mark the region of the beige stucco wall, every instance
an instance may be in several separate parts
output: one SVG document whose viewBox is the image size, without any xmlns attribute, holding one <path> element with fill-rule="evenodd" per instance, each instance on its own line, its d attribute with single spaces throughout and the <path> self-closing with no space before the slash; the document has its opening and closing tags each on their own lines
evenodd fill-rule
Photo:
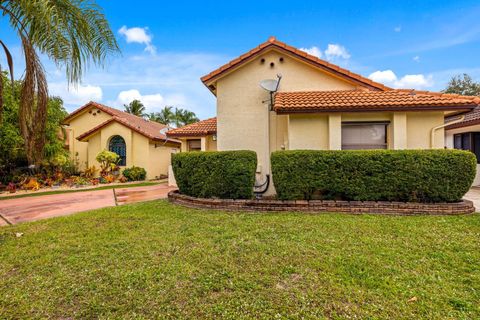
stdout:
<svg viewBox="0 0 480 320">
<path fill-rule="evenodd" d="M 288 132 L 289 148 L 291 150 L 300 149 L 329 150 L 329 122 L 328 115 L 320 115 L 308 114 L 306 115 L 290 115 L 288 124 L 289 128 Z"/>
<path fill-rule="evenodd" d="M 324 115 L 318 114 L 290 115 L 288 133 L 290 149 L 336 150 L 341 148 L 341 122 L 356 122 L 385 121 L 389 122 L 387 129 L 387 144 L 389 149 L 429 149 L 431 141 L 431 133 L 433 128 L 443 124 L 444 119 L 443 112 L 412 112 L 408 113 L 400 112 L 381 112 L 377 113 L 346 113 L 328 114 Z M 444 141 L 442 128 L 435 132 L 434 148 L 442 148 Z"/>
<path fill-rule="evenodd" d="M 407 115 L 407 149 L 415 149 L 444 148 L 444 128 L 435 131 L 434 145 L 431 147 L 431 136 L 432 128 L 444 124 L 444 112 L 409 112 Z"/>
<path fill-rule="evenodd" d="M 341 79 L 329 75 L 322 71 L 282 53 L 272 50 L 261 55 L 233 72 L 218 80 L 217 85 L 217 133 L 218 139 L 217 144 L 218 150 L 237 150 L 244 149 L 256 151 L 260 172 L 263 176 L 271 171 L 269 157 L 271 151 L 279 150 L 283 146 L 288 147 L 287 116 L 278 116 L 269 110 L 268 104 L 261 101 L 269 99 L 269 94 L 259 86 L 260 81 L 266 79 L 275 79 L 279 72 L 283 77 L 278 91 L 340 90 L 345 89 L 354 89 L 353 85 Z M 280 56 L 284 58 L 284 62 L 279 61 Z M 275 67 L 270 67 L 271 62 L 275 63 Z M 261 58 L 265 59 L 265 63 L 261 63 Z M 271 126 L 267 125 L 270 120 Z M 274 192 L 272 187 L 270 193 Z"/>
<path fill-rule="evenodd" d="M 97 113 L 97 108 L 93 108 L 87 110 L 70 121 L 69 129 L 71 130 L 69 137 L 69 149 L 71 156 L 75 159 L 77 152 L 78 154 L 77 159 L 81 170 L 85 169 L 85 164 L 88 160 L 88 155 L 87 151 L 88 147 L 88 143 L 79 141 L 76 138 L 87 131 L 106 121 L 112 117 L 104 112 Z M 88 111 L 90 110 L 94 111 L 90 114 Z"/>
<path fill-rule="evenodd" d="M 110 140 L 113 136 L 118 135 L 122 137 L 125 141 L 127 153 L 126 154 L 126 166 L 121 168 L 136 166 L 144 168 L 147 172 L 147 179 L 154 179 L 159 176 L 168 174 L 168 166 L 170 165 L 171 155 L 174 150 L 179 151 L 179 146 L 171 144 L 165 144 L 161 142 L 154 142 L 145 137 L 118 123 L 112 123 L 99 131 L 90 137 L 88 143 L 88 165 L 94 165 L 99 169 L 99 164 L 95 159 L 96 155 L 101 151 L 107 149 Z"/>
<path fill-rule="evenodd" d="M 176 138 L 181 141 L 181 152 L 187 152 L 188 150 L 188 141 L 191 140 L 200 140 L 201 144 L 201 151 L 217 151 L 217 141 L 213 139 L 213 135 L 209 135 L 201 137 L 197 136 L 186 137 Z"/>
<path fill-rule="evenodd" d="M 153 179 L 162 175 L 168 175 L 169 171 L 169 167 L 171 162 L 171 154 L 174 153 L 179 152 L 179 148 L 168 144 L 166 145 L 162 143 L 149 143 L 149 152 L 148 165 L 146 166 L 147 174 L 147 179 Z"/>
</svg>

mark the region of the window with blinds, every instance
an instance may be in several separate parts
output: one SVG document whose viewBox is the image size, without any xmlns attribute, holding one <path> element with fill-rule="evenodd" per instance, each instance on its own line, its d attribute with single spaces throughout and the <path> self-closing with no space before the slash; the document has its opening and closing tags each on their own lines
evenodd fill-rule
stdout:
<svg viewBox="0 0 480 320">
<path fill-rule="evenodd" d="M 201 151 L 201 141 L 200 139 L 197 139 L 193 140 L 188 140 L 188 151 Z"/>
<path fill-rule="evenodd" d="M 373 122 L 369 123 L 365 122 L 346 122 L 342 124 L 342 150 L 350 150 L 373 149 L 387 149 L 387 130 L 388 122 Z"/>
</svg>

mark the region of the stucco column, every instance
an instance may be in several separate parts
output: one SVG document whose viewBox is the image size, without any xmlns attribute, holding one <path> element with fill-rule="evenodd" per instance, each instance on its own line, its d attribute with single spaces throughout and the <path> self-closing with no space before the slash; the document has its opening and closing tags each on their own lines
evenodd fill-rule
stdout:
<svg viewBox="0 0 480 320">
<path fill-rule="evenodd" d="M 201 137 L 201 151 L 206 151 L 207 149 L 207 144 L 206 137 Z"/>
<path fill-rule="evenodd" d="M 329 146 L 329 150 L 341 150 L 341 114 L 329 114 L 328 121 Z"/>
<path fill-rule="evenodd" d="M 406 113 L 402 112 L 396 112 L 393 114 L 392 137 L 392 149 L 398 150 L 407 148 L 407 118 Z"/>
</svg>

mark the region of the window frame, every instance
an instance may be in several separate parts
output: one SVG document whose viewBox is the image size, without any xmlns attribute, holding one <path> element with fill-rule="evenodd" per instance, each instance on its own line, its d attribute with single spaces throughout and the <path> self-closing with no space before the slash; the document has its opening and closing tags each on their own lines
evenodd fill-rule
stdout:
<svg viewBox="0 0 480 320">
<path fill-rule="evenodd" d="M 201 138 L 199 139 L 187 139 L 187 150 L 188 152 L 193 151 L 202 151 L 201 148 Z M 192 150 L 190 143 L 193 142 L 198 142 L 199 146 L 199 148 L 193 148 Z"/>
<path fill-rule="evenodd" d="M 381 150 L 385 150 L 389 148 L 389 129 L 390 121 L 346 121 L 341 123 L 341 132 L 342 130 L 341 139 L 341 150 L 373 150 L 377 149 Z M 345 149 L 344 146 L 348 146 L 348 144 L 344 144 L 343 139 L 343 130 L 344 126 L 354 126 L 356 125 L 360 126 L 371 125 L 384 125 L 384 129 L 385 143 L 381 145 L 383 146 L 384 144 L 384 148 L 361 148 Z M 355 146 L 377 146 L 377 144 L 355 144 Z"/>
<path fill-rule="evenodd" d="M 127 160 L 127 151 L 126 142 L 124 138 L 122 136 L 118 135 L 115 135 L 111 137 L 108 142 L 108 150 L 117 154 L 120 158 L 120 160 L 118 164 L 120 166 L 126 166 Z M 114 149 L 120 147 L 118 146 L 112 146 L 112 142 L 119 137 L 123 143 L 124 154 L 119 154 L 118 149 L 116 150 Z"/>
<path fill-rule="evenodd" d="M 480 132 L 462 132 L 453 135 L 453 144 L 454 149 L 469 151 L 475 154 L 477 160 L 477 164 L 480 164 Z M 476 138 L 478 143 L 475 143 Z"/>
</svg>

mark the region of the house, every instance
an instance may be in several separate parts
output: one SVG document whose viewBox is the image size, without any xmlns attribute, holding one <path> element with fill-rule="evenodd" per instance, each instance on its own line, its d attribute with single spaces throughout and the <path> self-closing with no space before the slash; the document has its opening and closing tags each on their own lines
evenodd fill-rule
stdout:
<svg viewBox="0 0 480 320">
<path fill-rule="evenodd" d="M 95 158 L 99 152 L 106 149 L 117 153 L 120 157 L 120 168 L 135 166 L 144 167 L 147 173 L 147 180 L 167 175 L 170 162 L 171 154 L 180 151 L 181 141 L 166 137 L 165 133 L 169 128 L 162 124 L 144 119 L 128 113 L 94 102 L 90 102 L 70 114 L 63 122 L 67 129 L 68 137 L 68 144 L 70 153 L 78 163 L 81 170 L 94 165 L 99 169 L 99 165 Z"/>
<path fill-rule="evenodd" d="M 168 137 L 171 137 L 181 141 L 181 152 L 190 151 L 217 151 L 217 138 L 216 134 L 217 128 L 217 122 L 216 118 L 211 118 L 184 126 L 180 128 L 169 130 L 167 133 Z"/>
<path fill-rule="evenodd" d="M 216 130 L 210 130 L 207 134 L 216 136 L 216 147 L 219 151 L 244 149 L 256 151 L 258 159 L 258 179 L 263 182 L 270 173 L 270 153 L 277 150 L 311 149 L 320 150 L 371 149 L 427 149 L 444 147 L 444 117 L 471 111 L 479 103 L 470 97 L 421 91 L 392 89 L 388 87 L 290 46 L 272 37 L 265 42 L 201 78 L 202 83 L 216 96 Z M 189 128 L 181 128 L 171 132 L 185 132 L 184 144 L 195 139 L 206 140 L 208 135 L 200 131 L 187 135 Z M 279 85 L 269 91 L 265 90 L 271 83 Z M 275 189 L 272 185 L 266 194 L 273 194 Z M 198 142 L 195 143 L 191 149 L 198 150 Z M 189 145 L 184 145 L 181 150 L 190 150 Z"/>
<path fill-rule="evenodd" d="M 468 150 L 474 153 L 477 158 L 477 173 L 473 185 L 480 185 L 480 112 L 480 108 L 476 108 L 459 119 L 461 121 L 455 121 L 455 117 L 446 118 L 447 125 L 445 128 L 445 146 L 450 149 L 454 148 L 457 149 Z M 480 100 L 480 97 L 472 97 L 478 100 Z"/>
</svg>

